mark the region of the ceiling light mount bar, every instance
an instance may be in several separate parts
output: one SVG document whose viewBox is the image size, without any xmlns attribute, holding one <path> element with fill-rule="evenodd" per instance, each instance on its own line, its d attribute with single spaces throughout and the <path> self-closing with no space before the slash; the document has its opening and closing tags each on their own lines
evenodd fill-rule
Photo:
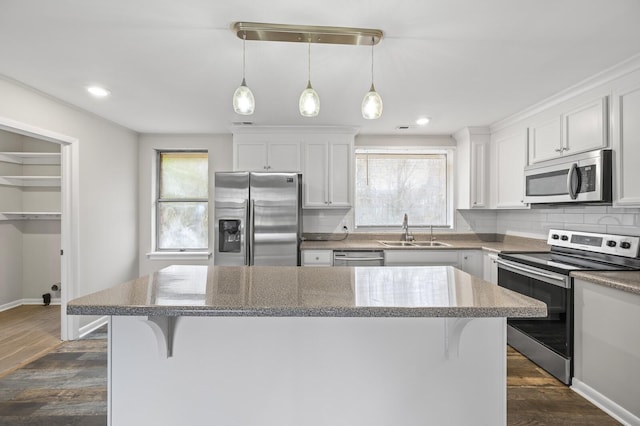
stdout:
<svg viewBox="0 0 640 426">
<path fill-rule="evenodd" d="M 232 29 L 240 39 L 265 41 L 293 42 L 356 45 L 375 45 L 383 38 L 383 31 L 376 29 L 369 29 L 345 27 L 317 26 L 295 25 L 265 23 L 245 22 L 236 22 L 232 24 Z"/>
</svg>

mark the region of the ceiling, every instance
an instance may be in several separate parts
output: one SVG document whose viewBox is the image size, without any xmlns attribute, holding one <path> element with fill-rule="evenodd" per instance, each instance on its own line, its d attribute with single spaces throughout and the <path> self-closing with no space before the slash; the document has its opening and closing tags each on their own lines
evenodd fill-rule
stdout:
<svg viewBox="0 0 640 426">
<path fill-rule="evenodd" d="M 465 126 L 485 126 L 504 118 L 640 52 L 640 0 L 370 0 L 303 2 L 292 0 L 215 0 L 121 0 L 99 1 L 73 0 L 0 0 L 0 74 L 141 133 L 228 133 L 233 122 L 250 121 L 257 125 L 346 125 L 359 127 L 362 134 L 450 134 Z M 375 48 L 375 85 L 385 104 L 380 120 L 363 120 L 360 111 L 361 100 L 370 87 L 371 51 L 369 46 L 328 45 L 312 44 L 312 82 L 322 101 L 319 117 L 305 119 L 298 114 L 298 98 L 307 81 L 307 46 L 302 43 L 246 41 L 246 81 L 256 97 L 256 113 L 248 117 L 234 114 L 230 98 L 242 79 L 242 42 L 229 28 L 236 21 L 377 28 L 385 32 L 382 41 Z M 86 93 L 85 86 L 100 83 L 113 93 L 108 99 L 96 99 Z M 432 117 L 430 125 L 398 131 L 397 126 L 412 125 L 419 116 Z"/>
</svg>

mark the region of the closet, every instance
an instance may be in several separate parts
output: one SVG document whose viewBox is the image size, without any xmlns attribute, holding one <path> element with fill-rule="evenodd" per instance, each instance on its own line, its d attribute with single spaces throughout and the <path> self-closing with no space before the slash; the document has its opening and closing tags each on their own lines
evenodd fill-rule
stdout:
<svg viewBox="0 0 640 426">
<path fill-rule="evenodd" d="M 60 261 L 61 173 L 60 145 L 18 134 L 0 130 L 0 266 L 0 311 L 19 305 L 43 303 L 43 294 L 50 293 L 54 302 L 60 297 L 60 293 L 52 290 L 52 285 L 57 284 L 61 281 Z"/>
</svg>

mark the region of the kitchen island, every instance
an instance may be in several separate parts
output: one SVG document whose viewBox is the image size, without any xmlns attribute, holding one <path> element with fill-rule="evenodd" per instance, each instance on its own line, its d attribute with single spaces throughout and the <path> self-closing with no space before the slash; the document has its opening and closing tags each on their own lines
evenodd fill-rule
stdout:
<svg viewBox="0 0 640 426">
<path fill-rule="evenodd" d="M 163 425 L 190 424 L 241 425 L 415 425 L 436 424 L 459 425 L 506 425 L 506 317 L 545 317 L 545 304 L 501 288 L 451 267 L 381 267 L 369 268 L 173 266 L 149 275 L 70 302 L 66 311 L 73 315 L 110 315 L 109 340 L 109 424 L 118 426 L 146 424 Z"/>
</svg>

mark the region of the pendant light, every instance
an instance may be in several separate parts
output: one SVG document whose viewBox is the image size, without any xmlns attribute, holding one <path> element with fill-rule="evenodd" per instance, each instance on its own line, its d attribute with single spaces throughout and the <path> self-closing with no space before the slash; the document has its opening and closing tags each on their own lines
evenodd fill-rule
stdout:
<svg viewBox="0 0 640 426">
<path fill-rule="evenodd" d="M 368 119 L 377 119 L 381 116 L 383 108 L 383 104 L 382 100 L 380 96 L 375 90 L 373 79 L 373 70 L 374 58 L 373 53 L 374 39 L 372 36 L 371 51 L 371 86 L 369 91 L 365 95 L 362 104 L 362 112 L 363 118 Z"/>
<path fill-rule="evenodd" d="M 255 100 L 251 89 L 246 85 L 245 76 L 245 52 L 246 34 L 243 34 L 243 77 L 241 85 L 235 90 L 233 97 L 233 107 L 235 112 L 242 115 L 250 115 L 254 113 L 255 105 Z"/>
<path fill-rule="evenodd" d="M 318 94 L 312 87 L 310 79 L 311 77 L 311 56 L 310 54 L 311 38 L 309 38 L 308 47 L 308 84 L 305 90 L 301 94 L 299 100 L 299 110 L 301 115 L 305 117 L 314 117 L 319 114 L 320 106 L 320 100 Z"/>
</svg>

